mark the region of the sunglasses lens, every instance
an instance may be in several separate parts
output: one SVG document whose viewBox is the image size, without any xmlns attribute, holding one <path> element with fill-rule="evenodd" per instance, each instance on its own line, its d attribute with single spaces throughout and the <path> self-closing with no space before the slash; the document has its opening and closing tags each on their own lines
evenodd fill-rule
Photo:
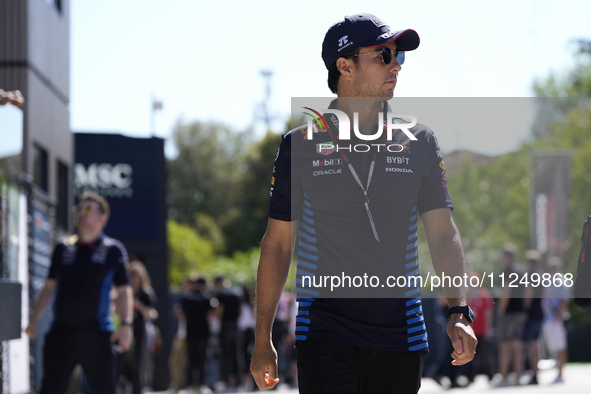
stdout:
<svg viewBox="0 0 591 394">
<path fill-rule="evenodd" d="M 73 210 L 75 214 L 83 215 L 88 215 L 92 213 L 93 213 L 93 208 L 88 206 L 84 206 L 86 207 L 75 207 Z"/>
<path fill-rule="evenodd" d="M 392 59 L 392 53 L 390 49 L 388 48 L 384 48 L 381 50 L 382 54 L 382 58 L 384 63 L 386 64 L 390 64 Z"/>
<path fill-rule="evenodd" d="M 396 59 L 399 64 L 402 65 L 404 63 L 405 59 L 405 52 L 403 51 L 397 51 L 396 55 Z"/>
</svg>

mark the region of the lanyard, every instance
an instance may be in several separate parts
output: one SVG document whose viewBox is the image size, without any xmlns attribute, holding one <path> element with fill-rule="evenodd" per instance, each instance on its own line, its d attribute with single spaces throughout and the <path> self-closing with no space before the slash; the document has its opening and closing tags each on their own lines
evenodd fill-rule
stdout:
<svg viewBox="0 0 591 394">
<path fill-rule="evenodd" d="M 369 200 L 367 192 L 368 192 L 372 177 L 375 166 L 375 162 L 378 151 L 377 148 L 371 160 L 367 181 L 366 187 L 364 187 L 352 164 L 350 162 L 344 153 L 340 150 L 339 152 L 343 158 L 347 165 L 352 175 L 362 190 L 364 194 L 364 204 L 369 221 L 375 238 L 379 243 L 380 241 L 371 212 L 369 205 Z M 336 147 L 338 147 L 338 141 L 335 136 L 331 128 L 331 122 L 327 122 L 328 132 Z M 382 143 L 386 137 L 385 133 L 381 140 Z M 334 119 L 335 115 L 330 113 L 330 116 Z M 384 112 L 388 112 L 386 110 L 387 106 L 384 106 Z M 384 122 L 386 122 L 386 116 L 384 116 Z"/>
</svg>

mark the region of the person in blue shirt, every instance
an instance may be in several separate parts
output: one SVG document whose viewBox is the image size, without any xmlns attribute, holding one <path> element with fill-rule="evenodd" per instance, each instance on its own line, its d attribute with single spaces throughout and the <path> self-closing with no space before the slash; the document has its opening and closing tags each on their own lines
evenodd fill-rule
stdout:
<svg viewBox="0 0 591 394">
<path fill-rule="evenodd" d="M 436 138 L 431 130 L 421 125 L 409 126 L 409 134 L 398 133 L 392 140 L 373 145 L 365 139 L 383 128 L 375 121 L 390 112 L 386 101 L 392 97 L 404 59 L 404 51 L 412 51 L 419 46 L 419 36 L 413 29 L 394 31 L 379 18 L 370 14 L 353 14 L 335 23 L 327 32 L 323 44 L 322 57 L 329 73 L 328 86 L 338 97 L 326 111 L 324 127 L 312 136 L 307 135 L 305 125 L 284 134 L 276 157 L 272 180 L 268 227 L 263 239 L 257 277 L 255 345 L 250 369 L 259 388 L 270 389 L 277 384 L 277 354 L 272 344 L 271 329 L 281 294 L 286 283 L 296 236 L 298 240 L 298 315 L 296 319 L 296 343 L 299 389 L 301 393 L 416 393 L 420 387 L 421 370 L 429 346 L 421 304 L 420 289 L 403 289 L 401 294 L 380 285 L 357 297 L 340 289 L 336 290 L 340 297 L 327 297 L 328 291 L 305 286 L 306 277 L 316 280 L 342 274 L 343 282 L 349 277 L 360 277 L 365 272 L 388 272 L 392 277 L 405 278 L 418 273 L 417 222 L 419 214 L 424 225 L 434 266 L 438 274 L 463 277 L 465 273 L 460 237 L 451 215 L 453 207 L 448 191 L 444 165 Z M 447 332 L 453 344 L 452 364 L 461 365 L 473 360 L 477 341 L 470 324 L 474 320 L 464 292 L 448 288 L 445 293 L 449 306 Z M 347 141 L 337 140 L 341 119 L 334 116 L 336 110 L 357 121 L 361 133 Z M 363 147 L 358 150 L 349 148 L 356 143 Z"/>
<path fill-rule="evenodd" d="M 82 194 L 75 209 L 77 234 L 61 239 L 54 250 L 49 273 L 32 311 L 26 332 L 32 340 L 37 336 L 37 322 L 53 301 L 53 322 L 45 338 L 41 394 L 65 393 L 74 367 L 80 363 L 93 393 L 115 394 L 115 348 L 120 352 L 128 350 L 133 339 L 132 324 L 133 294 L 126 271 L 128 259 L 125 247 L 118 241 L 105 235 L 103 231 L 110 214 L 109 203 L 97 193 L 88 192 Z M 116 303 L 121 319 L 121 328 L 115 332 L 110 313 L 111 301 L 110 292 L 114 285 L 117 293 Z"/>
</svg>

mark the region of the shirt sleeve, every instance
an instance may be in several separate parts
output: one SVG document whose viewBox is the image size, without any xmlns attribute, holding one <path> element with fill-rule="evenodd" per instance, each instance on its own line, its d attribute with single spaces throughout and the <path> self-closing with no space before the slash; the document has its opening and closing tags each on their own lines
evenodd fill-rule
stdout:
<svg viewBox="0 0 591 394">
<path fill-rule="evenodd" d="M 119 286 L 126 285 L 130 283 L 126 268 L 126 264 L 128 263 L 128 255 L 126 250 L 124 246 L 119 242 L 113 246 L 111 251 L 114 255 L 115 261 L 115 274 L 113 280 L 114 286 Z"/>
<path fill-rule="evenodd" d="M 428 144 L 428 154 L 427 159 L 429 162 L 429 173 L 423 178 L 419 192 L 418 205 L 419 213 L 421 214 L 434 209 L 443 208 L 449 208 L 453 210 L 453 205 L 448 188 L 445 167 L 437 140 L 432 131 L 427 132 Z"/>
<path fill-rule="evenodd" d="M 282 136 L 282 140 L 275 159 L 273 172 L 271 180 L 270 198 L 269 217 L 275 219 L 285 221 L 292 221 L 292 205 L 292 195 L 291 152 L 291 135 L 288 133 Z"/>
</svg>

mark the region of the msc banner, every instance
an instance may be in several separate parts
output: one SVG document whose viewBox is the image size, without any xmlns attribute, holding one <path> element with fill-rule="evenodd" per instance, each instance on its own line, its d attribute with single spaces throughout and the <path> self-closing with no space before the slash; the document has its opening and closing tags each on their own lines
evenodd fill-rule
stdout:
<svg viewBox="0 0 591 394">
<path fill-rule="evenodd" d="M 116 238 L 141 237 L 155 237 L 159 236 L 158 216 L 163 208 L 159 202 L 157 189 L 164 183 L 165 175 L 163 140 L 159 138 L 132 138 L 114 134 L 100 134 L 76 133 L 74 196 L 78 197 L 84 191 L 93 191 L 107 198 L 111 206 L 111 217 L 104 232 Z"/>
</svg>

